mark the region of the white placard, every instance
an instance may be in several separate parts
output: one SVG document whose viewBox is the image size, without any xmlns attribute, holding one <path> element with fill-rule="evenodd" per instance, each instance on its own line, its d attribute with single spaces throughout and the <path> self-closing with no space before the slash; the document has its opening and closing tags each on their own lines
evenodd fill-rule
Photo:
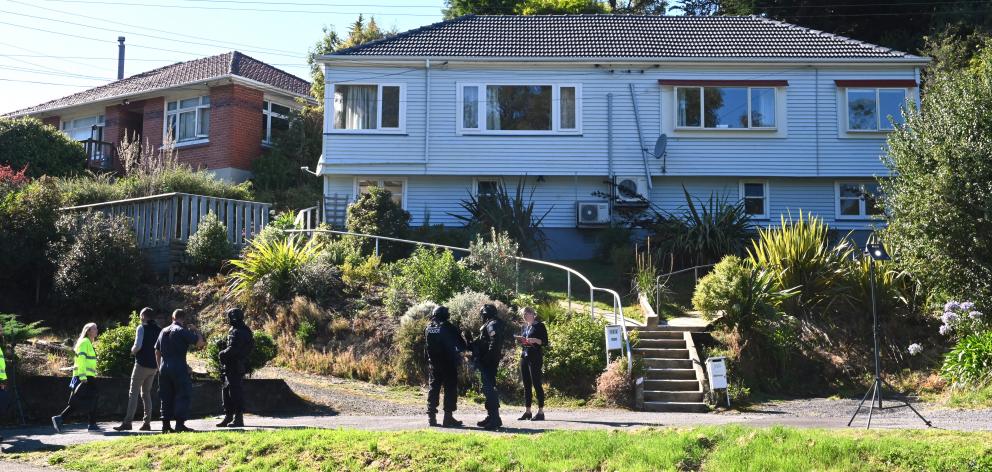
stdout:
<svg viewBox="0 0 992 472">
<path fill-rule="evenodd" d="M 706 359 L 706 362 L 708 377 L 711 389 L 726 389 L 727 387 L 726 369 L 725 358 L 723 357 L 713 357 Z"/>
<path fill-rule="evenodd" d="M 622 349 L 622 335 L 621 326 L 617 325 L 606 325 L 605 330 L 606 350 L 618 350 Z"/>
</svg>

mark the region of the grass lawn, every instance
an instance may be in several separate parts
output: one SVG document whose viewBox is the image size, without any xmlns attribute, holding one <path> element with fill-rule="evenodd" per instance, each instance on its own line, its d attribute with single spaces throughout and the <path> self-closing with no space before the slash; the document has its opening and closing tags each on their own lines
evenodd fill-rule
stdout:
<svg viewBox="0 0 992 472">
<path fill-rule="evenodd" d="M 221 432 L 144 436 L 73 446 L 54 452 L 23 454 L 14 458 L 36 461 L 74 470 L 99 471 L 143 470 L 232 471 L 283 470 L 466 470 L 579 471 L 622 470 L 803 471 L 812 470 L 851 471 L 899 471 L 903 470 L 958 471 L 992 469 L 992 434 L 930 431 L 900 431 L 810 430 L 783 428 L 755 429 L 732 426 L 685 429 L 652 429 L 635 432 L 601 431 L 557 431 L 534 435 L 451 433 L 432 431 L 388 432 L 302 429 L 250 432 Z"/>
</svg>

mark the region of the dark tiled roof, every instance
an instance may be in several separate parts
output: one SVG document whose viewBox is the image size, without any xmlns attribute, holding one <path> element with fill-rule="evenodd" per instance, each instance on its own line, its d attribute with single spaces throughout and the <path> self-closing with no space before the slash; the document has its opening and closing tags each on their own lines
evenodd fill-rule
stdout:
<svg viewBox="0 0 992 472">
<path fill-rule="evenodd" d="M 916 56 L 847 38 L 755 16 L 725 16 L 703 17 L 673 16 L 591 15 L 493 16 L 469 15 L 419 28 L 384 39 L 336 52 L 332 56 L 520 57 L 726 58 L 912 58 Z"/>
<path fill-rule="evenodd" d="M 289 93 L 307 96 L 310 90 L 309 82 L 236 51 L 170 65 L 142 73 L 38 105 L 9 113 L 8 115 L 18 116 L 89 103 L 111 98 L 139 94 L 144 92 L 178 86 L 230 75 L 236 75 L 282 89 Z"/>
</svg>

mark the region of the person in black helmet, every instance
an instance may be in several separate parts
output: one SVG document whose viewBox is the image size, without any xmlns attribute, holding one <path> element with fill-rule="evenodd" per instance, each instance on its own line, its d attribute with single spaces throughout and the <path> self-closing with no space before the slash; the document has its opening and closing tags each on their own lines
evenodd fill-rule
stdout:
<svg viewBox="0 0 992 472">
<path fill-rule="evenodd" d="M 499 400 L 496 385 L 496 376 L 499 363 L 502 357 L 503 340 L 501 323 L 497 316 L 497 308 L 491 304 L 485 304 L 480 311 L 483 322 L 479 335 L 473 343 L 473 352 L 480 374 L 485 401 L 485 407 L 487 411 L 487 417 L 476 424 L 488 430 L 494 430 L 503 426 L 499 413 Z"/>
<path fill-rule="evenodd" d="M 254 344 L 252 332 L 244 322 L 244 312 L 239 308 L 231 308 L 225 312 L 230 326 L 225 348 L 219 352 L 219 358 L 223 383 L 222 390 L 222 399 L 225 415 L 223 420 L 215 426 L 219 427 L 243 427 L 244 397 L 242 380 L 248 363 L 248 359 Z"/>
<path fill-rule="evenodd" d="M 466 348 L 465 341 L 454 325 L 449 322 L 449 309 L 443 306 L 438 306 L 433 310 L 430 323 L 426 329 L 426 353 L 429 366 L 429 383 L 430 387 L 427 398 L 427 410 L 430 426 L 438 426 L 436 417 L 440 394 L 442 387 L 444 391 L 444 416 L 441 425 L 445 427 L 460 427 L 463 423 L 453 418 L 453 412 L 457 409 L 458 381 L 458 370 L 461 363 L 461 356 Z"/>
</svg>

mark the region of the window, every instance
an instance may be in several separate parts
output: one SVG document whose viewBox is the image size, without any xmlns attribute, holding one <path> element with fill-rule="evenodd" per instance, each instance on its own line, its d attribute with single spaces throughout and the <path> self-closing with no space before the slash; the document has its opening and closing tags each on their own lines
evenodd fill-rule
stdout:
<svg viewBox="0 0 992 472">
<path fill-rule="evenodd" d="M 104 115 L 96 115 L 75 119 L 62 123 L 62 129 L 64 133 L 74 140 L 79 141 L 83 141 L 91 139 L 98 141 L 103 141 Z"/>
<path fill-rule="evenodd" d="M 768 186 L 766 181 L 742 181 L 740 185 L 740 195 L 743 202 L 745 213 L 754 218 L 761 219 L 768 218 L 769 214 L 769 209 Z"/>
<path fill-rule="evenodd" d="M 580 118 L 580 91 L 577 85 L 525 84 L 459 84 L 459 131 L 499 134 L 568 133 L 578 133 L 581 127 Z"/>
<path fill-rule="evenodd" d="M 391 193 L 392 200 L 405 209 L 405 198 L 406 180 L 402 178 L 387 178 L 361 177 L 356 179 L 355 186 L 355 194 L 356 198 L 361 195 L 367 193 L 371 187 L 379 187 L 385 189 Z"/>
<path fill-rule="evenodd" d="M 167 102 L 166 111 L 166 138 L 171 137 L 176 143 L 180 143 L 207 138 L 209 134 L 210 114 L 210 96 L 205 96 Z"/>
<path fill-rule="evenodd" d="M 498 189 L 499 185 L 497 179 L 478 179 L 476 182 L 476 196 L 481 198 L 484 197 L 495 197 L 498 193 Z"/>
<path fill-rule="evenodd" d="M 334 130 L 370 131 L 376 130 L 399 132 L 404 128 L 404 87 L 400 85 L 368 84 L 335 84 L 333 97 L 334 117 L 332 125 Z"/>
<path fill-rule="evenodd" d="M 776 127 L 776 89 L 769 87 L 676 87 L 676 124 L 678 128 L 723 129 L 772 129 Z"/>
<path fill-rule="evenodd" d="M 906 89 L 864 88 L 850 88 L 846 90 L 848 117 L 848 131 L 884 131 L 893 130 L 893 123 L 903 124 L 902 110 L 905 105 L 907 93 Z"/>
<path fill-rule="evenodd" d="M 266 144 L 270 144 L 283 133 L 289 129 L 289 115 L 292 110 L 288 107 L 267 101 L 263 101 L 262 122 L 262 142 Z"/>
<path fill-rule="evenodd" d="M 879 184 L 874 182 L 865 183 L 849 182 L 838 182 L 837 187 L 837 206 L 836 210 L 838 219 L 851 218 L 866 218 L 876 216 L 880 216 L 884 214 L 880 205 L 881 191 Z"/>
</svg>

